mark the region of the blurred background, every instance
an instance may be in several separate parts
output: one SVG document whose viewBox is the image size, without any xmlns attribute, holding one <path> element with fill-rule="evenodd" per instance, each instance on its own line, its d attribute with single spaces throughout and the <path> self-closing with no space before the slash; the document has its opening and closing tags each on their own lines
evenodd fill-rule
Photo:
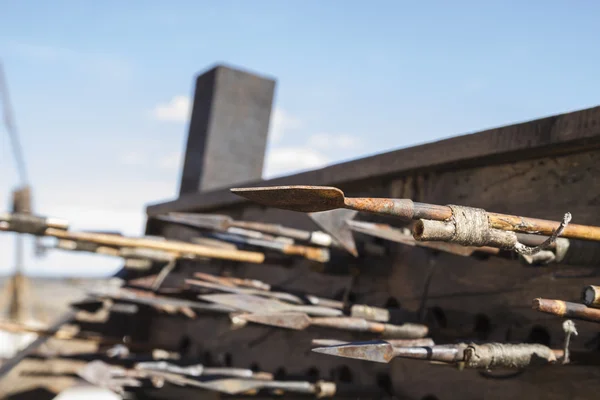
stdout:
<svg viewBox="0 0 600 400">
<path fill-rule="evenodd" d="M 273 177 L 469 132 L 597 105 L 600 86 L 597 73 L 600 3 L 552 1 L 445 2 L 273 0 L 240 1 L 101 1 L 56 0 L 52 2 L 0 0 L 0 54 L 6 81 L 2 91 L 9 92 L 36 213 L 68 219 L 73 229 L 116 230 L 128 235 L 143 235 L 145 204 L 177 196 L 195 74 L 220 61 L 270 75 L 278 81 L 264 176 Z M 32 238 L 25 238 L 23 266 L 29 287 L 25 311 L 27 320 L 47 324 L 61 314 L 67 303 L 81 294 L 81 285 L 111 276 L 121 267 L 121 259 L 53 250 L 43 257 L 34 256 Z M 21 183 L 11 140 L 3 125 L 0 137 L 0 197 L 4 202 L 3 210 L 10 210 L 11 191 Z M 7 318 L 10 278 L 15 270 L 15 234 L 0 234 L 0 264 L 3 318 Z M 8 358 L 36 335 L 1 334 L 0 357 Z"/>
</svg>

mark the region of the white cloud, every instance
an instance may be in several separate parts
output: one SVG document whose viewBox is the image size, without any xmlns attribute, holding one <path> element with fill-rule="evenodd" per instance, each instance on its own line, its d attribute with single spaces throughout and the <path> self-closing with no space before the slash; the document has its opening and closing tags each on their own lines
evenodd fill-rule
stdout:
<svg viewBox="0 0 600 400">
<path fill-rule="evenodd" d="M 296 147 L 286 147 L 274 148 L 268 152 L 265 162 L 265 169 L 264 176 L 268 179 L 278 176 L 300 171 L 314 169 L 322 167 L 328 164 L 330 160 L 326 155 L 308 147 L 300 146 Z"/>
<path fill-rule="evenodd" d="M 275 108 L 272 113 L 271 117 L 270 126 L 270 133 L 269 138 L 274 142 L 279 142 L 283 136 L 291 131 L 301 128 L 302 124 L 300 120 L 287 112 L 279 108 Z"/>
<path fill-rule="evenodd" d="M 186 122 L 190 116 L 192 102 L 188 96 L 178 95 L 172 98 L 169 102 L 158 104 L 153 110 L 153 116 L 159 121 L 182 122 Z"/>
<path fill-rule="evenodd" d="M 339 150 L 352 150 L 360 148 L 361 144 L 361 140 L 357 137 L 345 134 L 332 134 L 320 133 L 311 135 L 308 139 L 308 146 L 326 150 L 334 149 Z"/>
</svg>

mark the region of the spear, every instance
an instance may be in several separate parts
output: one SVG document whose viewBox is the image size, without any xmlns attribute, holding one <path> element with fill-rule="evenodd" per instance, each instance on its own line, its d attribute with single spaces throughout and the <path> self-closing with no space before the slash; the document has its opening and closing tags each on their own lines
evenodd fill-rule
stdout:
<svg viewBox="0 0 600 400">
<path fill-rule="evenodd" d="M 272 224 L 260 222 L 244 221 L 237 221 L 226 215 L 211 214 L 179 213 L 173 212 L 163 216 L 153 217 L 163 221 L 180 224 L 192 227 L 234 233 L 230 228 L 236 228 L 261 232 L 273 235 L 280 236 L 307 242 L 320 246 L 328 247 L 336 244 L 329 235 L 320 231 L 307 231 L 286 227 L 276 224 Z"/>
<path fill-rule="evenodd" d="M 145 238 L 132 238 L 118 235 L 83 232 L 73 232 L 54 227 L 53 220 L 47 218 L 30 215 L 20 215 L 12 213 L 9 221 L 0 223 L 0 230 L 32 234 L 38 236 L 49 236 L 67 240 L 91 242 L 99 245 L 117 247 L 140 247 L 182 254 L 188 254 L 199 257 L 233 260 L 242 262 L 259 263 L 264 262 L 264 253 L 212 248 L 195 244 L 169 240 L 157 240 Z M 52 224 L 47 221 L 51 220 Z"/>
<path fill-rule="evenodd" d="M 124 387 L 130 386 L 137 387 L 141 386 L 138 379 L 151 379 L 155 387 L 161 387 L 165 381 L 181 386 L 190 386 L 232 395 L 246 392 L 253 389 L 260 387 L 260 380 L 251 380 L 228 377 L 219 377 L 211 379 L 201 380 L 189 378 L 181 375 L 162 371 L 152 370 L 139 371 L 133 370 L 126 370 L 122 368 L 117 368 L 98 360 L 89 363 L 77 373 L 79 376 L 89 382 L 97 386 L 106 388 L 120 394 L 124 393 Z"/>
<path fill-rule="evenodd" d="M 243 279 L 232 277 L 217 276 L 205 273 L 198 272 L 194 273 L 194 277 L 199 278 L 203 280 L 228 286 L 240 286 L 267 291 L 271 291 L 271 285 L 268 284 L 259 280 L 249 279 Z M 344 302 L 322 298 L 308 294 L 303 296 L 309 304 L 333 308 L 342 309 L 345 307 Z"/>
<path fill-rule="evenodd" d="M 425 360 L 450 364 L 458 364 L 470 369 L 520 369 L 531 365 L 552 364 L 557 363 L 557 358 L 564 354 L 563 350 L 553 350 L 541 344 L 517 344 L 487 343 L 483 344 L 463 343 L 452 345 L 442 345 L 411 347 L 399 347 L 385 341 L 372 341 L 368 342 L 358 342 L 327 347 L 323 347 L 312 349 L 313 352 L 342 357 L 364 360 L 381 363 L 388 363 L 396 357 L 411 359 Z"/>
<path fill-rule="evenodd" d="M 297 330 L 303 330 L 311 326 L 325 327 L 355 332 L 367 332 L 380 334 L 383 337 L 393 338 L 414 339 L 425 337 L 428 333 L 428 328 L 424 325 L 408 323 L 401 325 L 395 325 L 369 321 L 362 318 L 344 317 L 330 317 L 312 318 L 305 313 L 291 312 L 268 313 L 264 312 L 259 314 L 243 314 L 235 317 L 243 320 L 260 324 L 290 329 Z"/>
<path fill-rule="evenodd" d="M 229 234 L 214 233 L 210 235 L 221 240 L 274 250 L 287 255 L 296 255 L 304 257 L 307 259 L 323 263 L 329 261 L 329 252 L 327 249 L 308 246 L 291 244 L 274 240 L 266 240 L 243 237 Z"/>
<path fill-rule="evenodd" d="M 135 365 L 135 370 L 146 371 L 162 371 L 175 374 L 193 376 L 193 377 L 210 375 L 225 376 L 263 380 L 273 380 L 273 375 L 266 372 L 255 372 L 251 369 L 224 367 L 205 367 L 204 365 L 198 364 L 186 366 L 180 366 L 164 361 L 155 361 L 151 362 L 142 362 Z"/>
<path fill-rule="evenodd" d="M 208 281 L 225 285 L 232 286 L 238 286 L 247 287 L 251 288 L 264 290 L 268 291 L 271 290 L 271 286 L 261 281 L 252 279 L 244 279 L 235 277 L 231 277 L 217 276 L 205 273 L 199 272 L 195 272 L 194 277 Z"/>
<path fill-rule="evenodd" d="M 110 290 L 112 289 L 101 290 L 97 289 L 89 292 L 92 296 L 99 298 L 108 298 L 116 300 L 129 302 L 151 306 L 151 307 L 180 309 L 183 310 L 187 309 L 196 310 L 204 312 L 229 313 L 235 313 L 235 309 L 214 304 L 210 304 L 180 299 L 159 296 L 147 291 L 119 288 Z"/>
<path fill-rule="evenodd" d="M 227 306 L 237 310 L 251 313 L 260 312 L 292 312 L 305 313 L 311 315 L 327 316 L 329 317 L 338 316 L 343 314 L 341 310 L 318 306 L 289 304 L 275 300 L 267 299 L 256 296 L 241 294 L 210 294 L 197 296 L 202 300 Z"/>
<path fill-rule="evenodd" d="M 338 209 L 324 212 L 309 213 L 309 216 L 319 227 L 329 234 L 330 234 L 333 239 L 349 252 L 356 257 L 358 257 L 358 253 L 353 235 L 348 226 L 348 222 L 354 218 L 357 212 L 353 210 Z"/>
<path fill-rule="evenodd" d="M 185 282 L 193 286 L 216 290 L 236 294 L 256 296 L 271 298 L 284 301 L 295 304 L 301 305 L 305 302 L 299 297 L 289 293 L 281 292 L 266 291 L 257 289 L 249 289 L 217 284 L 190 279 L 186 279 Z M 387 309 L 358 304 L 355 304 L 349 307 L 349 313 L 352 317 L 356 317 L 383 322 L 387 322 L 390 318 L 390 314 Z M 310 310 L 314 310 L 315 305 L 320 304 L 327 309 L 331 308 L 348 311 L 343 302 L 339 302 L 334 300 L 324 299 L 309 295 L 305 298 L 314 305 L 310 306 Z M 275 309 L 279 311 L 286 311 L 277 302 L 269 305 L 270 309 Z M 245 311 L 258 312 L 263 311 L 263 309 L 246 305 Z M 246 298 L 236 299 L 236 304 L 240 304 Z M 260 303 L 261 307 L 267 306 L 267 302 Z M 226 298 L 226 301 L 232 301 L 231 298 Z M 225 304 L 234 304 L 230 302 Z"/>
<path fill-rule="evenodd" d="M 350 229 L 357 232 L 410 246 L 424 247 L 466 257 L 471 256 L 476 252 L 480 252 L 488 254 L 498 254 L 500 250 L 498 248 L 486 246 L 479 247 L 469 246 L 463 246 L 452 243 L 425 241 L 419 241 L 415 240 L 409 229 L 395 228 L 389 225 L 352 220 L 348 222 Z"/>
<path fill-rule="evenodd" d="M 387 339 L 384 341 L 395 347 L 413 347 L 434 346 L 435 344 L 432 338 L 421 338 L 419 339 Z M 311 342 L 312 345 L 317 346 L 321 346 L 325 347 L 332 346 L 337 346 L 345 344 L 350 344 L 353 342 L 349 342 L 335 339 L 313 339 Z"/>
<path fill-rule="evenodd" d="M 256 295 L 257 296 L 272 298 L 296 304 L 303 304 L 302 299 L 289 293 L 281 292 L 266 291 L 257 289 L 243 288 L 218 284 L 191 279 L 186 279 L 185 283 L 191 286 L 236 294 Z"/>
<path fill-rule="evenodd" d="M 288 210 L 302 212 L 319 212 L 342 208 L 364 212 L 397 217 L 409 220 L 422 220 L 445 221 L 451 220 L 454 216 L 452 207 L 415 202 L 409 199 L 369 198 L 354 198 L 346 197 L 340 189 L 334 187 L 316 186 L 275 186 L 272 187 L 236 188 L 230 189 L 233 193 L 263 205 Z M 552 235 L 560 228 L 561 223 L 553 221 L 487 212 L 477 209 L 470 209 L 485 212 L 490 228 L 507 231 Z M 563 237 L 575 239 L 592 240 L 596 241 L 600 240 L 600 227 L 570 224 L 560 233 Z"/>
</svg>

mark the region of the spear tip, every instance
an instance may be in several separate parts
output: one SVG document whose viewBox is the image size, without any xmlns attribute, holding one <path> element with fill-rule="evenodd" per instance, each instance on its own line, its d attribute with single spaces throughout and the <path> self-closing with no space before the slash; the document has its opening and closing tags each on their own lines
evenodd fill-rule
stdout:
<svg viewBox="0 0 600 400">
<path fill-rule="evenodd" d="M 372 341 L 368 342 L 356 342 L 332 346 L 314 348 L 312 351 L 318 353 L 336 356 L 340 357 L 357 359 L 374 362 L 385 363 L 389 363 L 394 357 L 394 347 L 389 343 L 385 341 Z"/>
<path fill-rule="evenodd" d="M 295 186 L 252 187 L 246 188 L 233 188 L 229 190 L 233 193 L 252 201 L 267 206 L 287 210 L 301 212 L 317 212 L 330 210 L 344 207 L 344 193 L 339 189 L 334 187 L 318 186 L 306 186 L 299 185 Z"/>
</svg>

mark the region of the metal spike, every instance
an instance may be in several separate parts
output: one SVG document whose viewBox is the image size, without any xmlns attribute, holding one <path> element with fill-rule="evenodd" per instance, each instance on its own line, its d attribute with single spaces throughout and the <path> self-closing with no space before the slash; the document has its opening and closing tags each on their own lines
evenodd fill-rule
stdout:
<svg viewBox="0 0 600 400">
<path fill-rule="evenodd" d="M 300 212 L 321 212 L 340 208 L 344 208 L 344 194 L 341 190 L 334 187 L 310 186 L 279 186 L 277 187 L 232 188 L 231 192 L 242 197 L 266 206 Z"/>
<path fill-rule="evenodd" d="M 311 325 L 311 319 L 306 313 L 280 312 L 282 313 L 263 313 L 245 314 L 236 316 L 247 321 L 260 324 L 296 330 L 303 330 L 307 328 Z"/>
<path fill-rule="evenodd" d="M 288 293 L 282 292 L 274 292 L 255 289 L 234 287 L 221 284 L 190 279 L 186 279 L 185 283 L 195 286 L 229 293 L 240 294 L 253 295 L 272 298 L 285 301 L 296 304 L 303 304 L 303 300 L 298 297 Z"/>
<path fill-rule="evenodd" d="M 261 298 L 262 297 L 240 294 L 212 294 L 208 295 L 201 295 L 199 298 L 207 301 L 224 305 L 243 311 L 251 313 L 265 313 L 288 312 L 301 312 L 317 316 L 328 316 L 332 317 L 339 316 L 343 314 L 341 310 L 323 307 L 303 305 L 296 305 L 284 303 L 276 300 Z"/>
<path fill-rule="evenodd" d="M 352 232 L 348 224 L 348 221 L 353 219 L 356 215 L 358 211 L 342 209 L 336 209 L 338 210 L 333 210 L 321 212 L 310 213 L 309 216 L 319 227 L 329 234 L 345 249 L 354 256 L 358 258 L 358 253 Z"/>
<path fill-rule="evenodd" d="M 371 341 L 369 342 L 358 342 L 334 346 L 314 348 L 312 351 L 318 353 L 330 355 L 347 358 L 350 358 L 382 363 L 389 363 L 394 357 L 394 348 L 390 343 L 383 341 Z"/>
</svg>

